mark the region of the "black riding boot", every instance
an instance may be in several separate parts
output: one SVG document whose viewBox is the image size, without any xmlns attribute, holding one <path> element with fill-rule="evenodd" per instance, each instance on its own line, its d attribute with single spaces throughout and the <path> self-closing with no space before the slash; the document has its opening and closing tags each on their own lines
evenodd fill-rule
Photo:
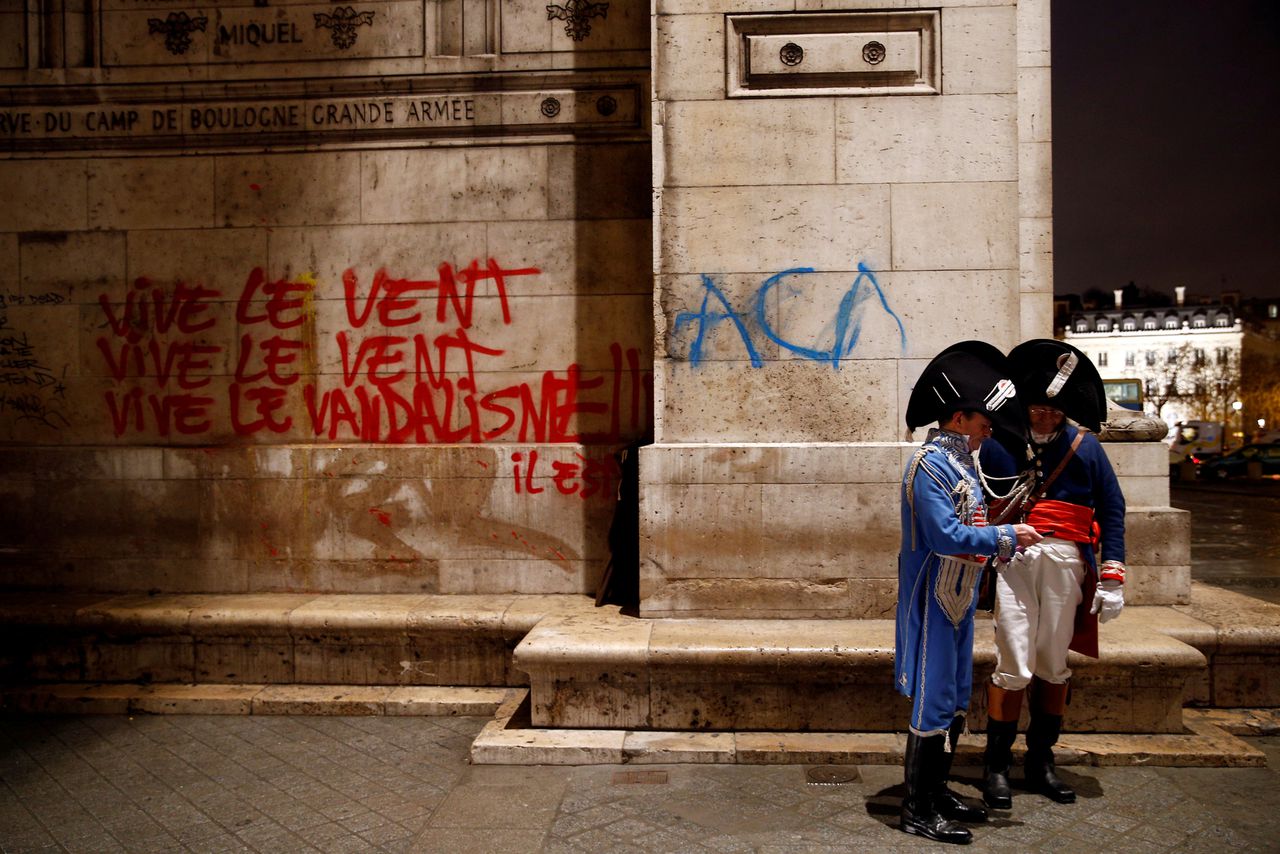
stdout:
<svg viewBox="0 0 1280 854">
<path fill-rule="evenodd" d="M 1000 721 L 988 718 L 986 751 L 984 757 L 984 787 L 983 800 L 991 809 L 1008 810 L 1012 808 L 1011 788 L 1008 777 L 1012 763 L 1012 747 L 1017 737 L 1017 721 Z"/>
<path fill-rule="evenodd" d="M 964 718 L 958 715 L 953 721 L 948 734 L 950 750 L 943 753 L 940 763 L 941 772 L 934 793 L 934 805 L 938 812 L 947 819 L 966 823 L 981 823 L 987 821 L 987 814 L 984 809 L 966 804 L 959 796 L 948 788 L 947 784 L 959 738 L 964 726 Z"/>
<path fill-rule="evenodd" d="M 1025 761 L 1025 775 L 1028 788 L 1041 793 L 1060 804 L 1075 803 L 1076 793 L 1057 776 L 1052 748 L 1056 743 L 1062 727 L 1062 717 L 1033 709 L 1030 724 L 1026 735 L 1027 749 Z"/>
<path fill-rule="evenodd" d="M 935 809 L 933 797 L 941 777 L 945 733 L 925 738 L 909 732 L 904 761 L 904 775 L 907 792 L 902 804 L 900 829 L 907 833 L 946 843 L 967 844 L 972 841 L 972 833 L 943 816 Z"/>
</svg>

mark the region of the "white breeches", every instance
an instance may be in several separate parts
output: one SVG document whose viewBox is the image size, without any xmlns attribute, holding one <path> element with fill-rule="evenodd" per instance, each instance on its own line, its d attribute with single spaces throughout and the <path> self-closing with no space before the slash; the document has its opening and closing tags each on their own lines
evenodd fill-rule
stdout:
<svg viewBox="0 0 1280 854">
<path fill-rule="evenodd" d="M 993 681 L 996 686 L 1013 691 L 1024 689 L 1034 676 L 1051 683 L 1065 683 L 1072 674 L 1066 663 L 1069 644 L 1073 635 L 1076 610 L 1082 599 L 1081 583 L 1085 572 L 1077 544 L 1054 537 L 1048 537 L 1028 549 L 998 572 L 995 608 L 997 660 Z"/>
</svg>

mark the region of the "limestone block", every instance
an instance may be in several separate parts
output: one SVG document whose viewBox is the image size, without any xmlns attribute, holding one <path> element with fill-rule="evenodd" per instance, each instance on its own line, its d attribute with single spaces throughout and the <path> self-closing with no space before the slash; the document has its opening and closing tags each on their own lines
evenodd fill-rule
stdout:
<svg viewBox="0 0 1280 854">
<path fill-rule="evenodd" d="M 6 187 L 6 203 L 0 210 L 0 231 L 10 232 L 33 231 L 51 232 L 83 230 L 91 226 L 89 207 L 86 201 L 86 185 L 88 173 L 88 161 L 68 159 L 26 160 L 11 159 L 0 162 L 0 186 Z"/>
<path fill-rule="evenodd" d="M 734 733 L 689 732 L 684 733 L 662 732 L 627 732 L 623 745 L 624 761 L 630 764 L 665 764 L 669 763 L 714 764 L 729 764 L 735 761 L 736 749 Z"/>
<path fill-rule="evenodd" d="M 84 644 L 85 678 L 90 681 L 115 682 L 135 681 L 158 682 L 197 682 L 195 647 L 190 637 L 149 637 L 144 639 L 126 639 L 122 642 L 95 640 Z"/>
<path fill-rule="evenodd" d="M 666 358 L 699 363 L 703 361 L 749 363 L 753 354 L 761 361 L 775 361 L 783 351 L 769 336 L 773 330 L 760 322 L 758 300 L 764 299 L 767 320 L 776 318 L 780 288 L 765 289 L 760 276 L 722 273 L 709 276 L 699 275 L 662 276 L 658 278 L 661 310 L 666 332 L 664 337 Z M 718 319 L 732 311 L 737 319 Z"/>
<path fill-rule="evenodd" d="M 93 160 L 88 167 L 88 225 L 92 228 L 125 229 L 212 227 L 215 221 L 215 165 L 212 159 L 177 157 L 102 159 Z"/>
<path fill-rule="evenodd" d="M 1167 507 L 1156 507 L 1133 505 L 1126 511 L 1126 550 L 1128 562 L 1171 566 L 1190 565 L 1191 560 L 1189 519 L 1185 511 Z M 1182 593 L 1189 593 L 1189 588 Z"/>
<path fill-rule="evenodd" d="M 363 643 L 343 638 L 324 640 L 296 638 L 293 647 L 294 679 L 297 683 L 328 685 L 382 685 L 413 684 L 421 674 L 414 666 L 408 642 L 402 637 L 397 640 L 387 638 L 381 643 Z"/>
<path fill-rule="evenodd" d="M 334 686 L 268 685 L 252 698 L 252 715 L 313 715 L 320 714 L 349 716 L 382 714 L 384 705 L 392 689 L 384 686 Z"/>
<path fill-rule="evenodd" d="M 1188 603 L 1191 581 L 1191 569 L 1189 564 L 1161 565 L 1148 563 L 1145 554 L 1133 552 L 1130 546 L 1127 578 L 1125 588 L 1126 605 L 1179 605 Z"/>
<path fill-rule="evenodd" d="M 360 218 L 361 186 L 361 154 L 356 151 L 219 157 L 215 188 L 218 223 L 228 226 L 255 226 L 260 227 L 345 224 L 358 222 Z"/>
<path fill-rule="evenodd" d="M 1020 218 L 1018 223 L 1019 235 L 1019 288 L 1025 294 L 1047 294 L 1052 292 L 1053 274 L 1053 226 L 1051 218 Z"/>
<path fill-rule="evenodd" d="M 1031 293 L 1026 292 L 1020 293 L 1021 313 L 1021 323 L 1019 335 L 1022 340 L 1037 338 L 1050 337 L 1053 325 L 1052 295 L 1048 291 Z"/>
<path fill-rule="evenodd" d="M 1017 91 L 1016 64 L 1016 10 L 1013 4 L 1001 6 L 947 9 L 942 16 L 942 35 L 941 39 L 944 95 L 976 93 L 1009 93 Z"/>
<path fill-rule="evenodd" d="M 754 369 L 738 363 L 707 363 L 694 367 L 677 362 L 665 364 L 666 406 L 662 419 L 661 441 L 725 442 L 886 441 L 897 432 L 895 403 L 898 395 L 895 379 L 886 361 L 860 359 L 842 362 L 839 370 L 807 362 L 773 362 Z"/>
<path fill-rule="evenodd" d="M 896 273 L 889 271 L 875 274 L 817 274 L 790 276 L 769 293 L 778 301 L 776 312 L 768 317 L 775 336 L 796 346 L 827 354 L 834 350 L 837 331 L 845 323 L 846 341 L 855 341 L 849 357 L 860 359 L 932 358 L 938 351 L 940 338 L 947 340 L 984 339 L 996 344 L 1010 332 L 992 334 L 992 330 L 1016 329 L 1018 306 L 1017 284 L 1009 271 L 973 271 Z M 812 357 L 781 347 L 781 358 L 804 359 Z M 847 314 L 840 311 L 844 299 L 853 299 L 855 308 Z M 728 338 L 732 331 L 721 328 L 718 334 Z"/>
<path fill-rule="evenodd" d="M 296 681 L 293 657 L 293 643 L 287 635 L 253 637 L 247 640 L 243 635 L 209 636 L 197 637 L 194 647 L 195 656 L 193 681 L 215 683 L 292 683 Z"/>
<path fill-rule="evenodd" d="M 413 716 L 494 715 L 500 706 L 513 693 L 506 689 L 454 687 L 445 688 L 414 686 L 396 688 L 390 691 L 385 702 L 384 713 L 388 715 Z"/>
<path fill-rule="evenodd" d="M 1012 95 L 959 95 L 937 98 L 848 98 L 837 101 L 836 126 L 836 173 L 839 183 L 876 183 L 1012 181 L 1018 178 L 1016 154 L 1016 101 Z"/>
<path fill-rule="evenodd" d="M 405 209 L 403 217 L 420 220 L 409 225 L 392 222 L 371 226 L 347 226 L 274 229 L 271 233 L 269 267 L 272 277 L 315 277 L 317 300 L 344 300 L 344 272 L 351 270 L 355 307 L 362 311 L 370 296 L 377 271 L 384 270 L 387 278 L 430 282 L 438 281 L 440 265 L 448 263 L 456 271 L 465 270 L 474 258 L 483 262 L 488 254 L 508 269 L 526 265 L 509 263 L 505 257 L 487 250 L 483 223 L 437 222 L 442 213 L 425 209 L 416 213 Z M 429 314 L 437 309 L 438 289 L 429 289 L 419 296 L 422 309 Z M 491 281 L 477 282 L 476 293 L 485 297 L 493 294 Z M 519 293 L 524 280 L 514 276 L 506 283 L 513 293 Z M 416 204 L 428 202 L 422 199 L 406 202 Z"/>
<path fill-rule="evenodd" d="M 513 667 L 529 675 L 532 723 L 536 727 L 605 728 L 616 729 L 643 728 L 649 725 L 649 677 L 645 667 L 652 624 L 646 621 L 605 616 L 598 619 L 578 620 L 571 617 L 549 617 L 538 624 L 515 649 Z"/>
<path fill-rule="evenodd" d="M 619 764 L 624 762 L 623 747 L 627 732 L 612 730 L 576 730 L 516 729 L 504 730 L 490 724 L 473 743 L 470 756 L 474 764 L 524 764 L 547 765 Z"/>
<path fill-rule="evenodd" d="M 466 220 L 542 219 L 547 217 L 547 153 L 544 147 L 493 147 L 462 149 L 400 149 L 363 153 L 362 158 L 361 221 L 366 223 L 443 222 Z"/>
<path fill-rule="evenodd" d="M 438 561 L 438 586 L 435 592 L 451 594 L 594 594 L 598 587 L 607 558 L 602 556 L 584 560 L 549 558 L 443 558 Z M 600 554 L 608 551 L 602 528 L 593 551 Z"/>
<path fill-rule="evenodd" d="M 886 624 L 876 621 L 734 621 L 676 620 L 656 622 L 649 644 L 652 727 L 656 729 L 813 730 L 883 729 L 884 709 L 893 707 L 892 652 L 884 646 Z M 705 667 L 714 661 L 715 679 L 707 679 Z M 777 674 L 784 665 L 790 678 L 778 681 Z M 822 679 L 806 679 L 802 674 L 823 673 Z"/>
<path fill-rule="evenodd" d="M 395 681 L 411 684 L 472 685 L 506 685 L 506 666 L 508 652 L 501 625 L 502 615 L 511 600 L 507 596 L 472 596 L 466 597 L 428 596 L 415 605 L 408 615 L 407 630 L 409 636 L 402 677 Z"/>
<path fill-rule="evenodd" d="M 305 476 L 309 471 L 309 462 L 312 452 L 309 447 L 289 446 L 242 446 L 211 449 L 167 448 L 158 449 L 162 455 L 162 477 L 166 479 L 208 479 L 295 478 Z"/>
<path fill-rule="evenodd" d="M 640 612 L 646 618 L 676 617 L 681 618 L 751 619 L 756 618 L 787 619 L 849 619 L 855 617 L 851 605 L 851 580 L 842 578 L 826 579 L 765 579 L 750 577 L 710 578 L 689 578 L 671 577 L 664 572 L 665 568 L 646 558 L 641 561 Z"/>
<path fill-rule="evenodd" d="M 661 237 L 660 264 L 663 273 L 759 272 L 762 281 L 770 275 L 801 266 L 827 271 L 853 270 L 862 261 L 871 269 L 881 269 L 889 255 L 889 187 L 880 185 L 865 186 L 680 188 L 664 191 L 661 200 Z"/>
<path fill-rule="evenodd" d="M 573 364 L 595 371 L 622 369 L 621 354 L 612 352 L 616 348 L 643 352 L 650 340 L 647 327 L 651 295 L 612 295 L 608 296 L 566 296 L 508 297 L 511 324 L 497 322 L 502 309 L 489 307 L 495 300 L 477 301 L 476 313 L 487 321 L 475 325 L 470 337 L 501 353 L 484 358 L 486 370 L 503 372 L 539 368 L 562 371 Z"/>
<path fill-rule="evenodd" d="M 774 444 L 753 443 L 708 445 L 660 444 L 648 445 L 641 449 L 640 478 L 641 484 L 668 484 L 761 483 L 780 484 L 799 483 L 872 484 L 898 481 L 902 468 L 898 443 L 806 443 Z"/>
<path fill-rule="evenodd" d="M 1012 270 L 1017 268 L 1017 226 L 1015 202 L 1019 184 L 1001 182 L 896 184 L 892 188 L 893 268 L 900 270 L 931 269 L 995 269 Z"/>
<path fill-rule="evenodd" d="M 735 186 L 834 183 L 836 156 L 831 143 L 835 135 L 835 101 L 823 98 L 797 99 L 749 99 L 672 102 L 665 111 L 665 186 Z M 704 156 L 711 145 L 718 154 L 714 157 Z"/>
<path fill-rule="evenodd" d="M 131 713 L 158 714 L 250 714 L 254 697 L 264 689 L 261 685 L 192 685 L 154 685 L 140 687 L 136 696 L 131 699 L 129 707 Z"/>
<path fill-rule="evenodd" d="M 652 216 L 652 149 L 647 139 L 642 143 L 619 143 L 548 147 L 546 158 L 547 218 L 581 220 L 646 218 Z M 505 219 L 516 219 L 511 214 Z"/>
<path fill-rule="evenodd" d="M 509 605 L 504 611 L 501 622 L 504 638 L 513 647 L 544 618 L 551 617 L 565 618 L 570 617 L 597 617 L 609 619 L 618 617 L 621 609 L 615 605 L 596 606 L 592 597 L 577 595 L 522 595 L 512 597 Z"/>
<path fill-rule="evenodd" d="M 763 12 L 789 12 L 795 9 L 794 0 L 748 0 L 730 5 L 721 0 L 658 0 L 655 9 L 659 15 L 679 15 Z"/>
<path fill-rule="evenodd" d="M 95 302 L 101 293 L 123 295 L 126 288 L 126 236 L 124 232 L 108 231 L 83 232 L 65 231 L 29 233 L 16 236 L 17 257 L 11 269 L 19 269 L 21 292 L 29 299 L 44 299 L 51 294 L 72 302 Z"/>
<path fill-rule="evenodd" d="M 1123 487 L 1127 477 L 1168 477 L 1168 457 L 1167 446 L 1162 442 L 1104 442 L 1102 446 Z"/>
<path fill-rule="evenodd" d="M 422 594 L 438 592 L 439 586 L 436 561 L 430 559 L 364 560 L 332 560 L 295 558 L 249 559 L 235 561 L 244 567 L 244 590 L 252 592 L 287 592 L 303 590 L 357 594 L 375 593 L 384 594 Z"/>
<path fill-rule="evenodd" d="M 1018 208 L 1020 216 L 1027 217 L 1052 218 L 1052 142 L 1020 142 L 1018 146 L 1019 175 L 1018 192 L 1019 204 Z"/>
<path fill-rule="evenodd" d="M 1019 68 L 1030 67 L 1048 67 L 1050 63 L 1051 47 L 1050 28 L 1050 0 L 1020 0 L 1017 5 L 1017 59 Z"/>
<path fill-rule="evenodd" d="M 1017 72 L 1018 110 L 1019 139 L 1024 142 L 1048 143 L 1052 141 L 1052 113 L 1051 72 L 1048 66 L 1020 67 Z"/>
<path fill-rule="evenodd" d="M 647 218 L 575 222 L 567 220 L 499 222 L 486 223 L 483 245 L 488 256 L 498 260 L 505 269 L 538 269 L 537 275 L 511 278 L 505 282 L 508 294 L 569 295 L 635 294 L 652 295 L 652 223 Z M 492 282 L 481 283 L 491 294 Z"/>
<path fill-rule="evenodd" d="M 684 14 L 680 15 L 657 15 L 654 20 L 654 50 L 653 69 L 655 98 L 660 101 L 679 101 L 723 98 L 725 94 L 724 71 L 725 55 L 724 16 L 717 14 Z"/>
<path fill-rule="evenodd" d="M 602 50 L 642 50 L 648 47 L 647 9 L 636 3 L 625 3 L 610 8 L 608 19 L 594 22 L 589 35 L 582 41 L 575 41 L 566 31 L 566 21 L 547 18 L 545 4 L 531 0 L 502 0 L 500 7 L 501 21 L 501 53 L 539 53 L 577 51 L 587 47 Z"/>
</svg>

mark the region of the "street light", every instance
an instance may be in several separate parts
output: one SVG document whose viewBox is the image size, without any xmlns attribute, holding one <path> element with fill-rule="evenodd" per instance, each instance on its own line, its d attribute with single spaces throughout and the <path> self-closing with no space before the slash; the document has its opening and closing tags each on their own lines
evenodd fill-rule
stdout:
<svg viewBox="0 0 1280 854">
<path fill-rule="evenodd" d="M 1236 419 L 1239 426 L 1237 431 L 1243 445 L 1244 438 L 1243 429 L 1243 419 L 1241 412 L 1243 405 L 1242 401 L 1236 400 L 1232 402 L 1232 407 L 1236 415 Z"/>
</svg>

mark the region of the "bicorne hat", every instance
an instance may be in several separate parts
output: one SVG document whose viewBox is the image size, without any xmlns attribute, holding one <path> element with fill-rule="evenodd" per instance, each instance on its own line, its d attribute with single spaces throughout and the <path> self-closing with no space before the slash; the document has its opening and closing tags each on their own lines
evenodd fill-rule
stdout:
<svg viewBox="0 0 1280 854">
<path fill-rule="evenodd" d="M 957 410 L 980 412 L 990 418 L 1002 441 L 1009 437 L 1025 437 L 1025 418 L 1008 360 L 997 348 L 985 342 L 970 340 L 954 344 L 937 355 L 923 371 L 910 396 L 906 414 L 906 423 L 909 430 L 937 421 L 941 421 Z"/>
<path fill-rule="evenodd" d="M 1060 410 L 1077 423 L 1096 433 L 1100 431 L 1107 408 L 1104 386 L 1096 367 L 1083 352 L 1071 345 L 1054 339 L 1034 339 L 1019 344 L 1009 353 L 1008 362 L 1023 405 L 1048 405 Z"/>
</svg>

